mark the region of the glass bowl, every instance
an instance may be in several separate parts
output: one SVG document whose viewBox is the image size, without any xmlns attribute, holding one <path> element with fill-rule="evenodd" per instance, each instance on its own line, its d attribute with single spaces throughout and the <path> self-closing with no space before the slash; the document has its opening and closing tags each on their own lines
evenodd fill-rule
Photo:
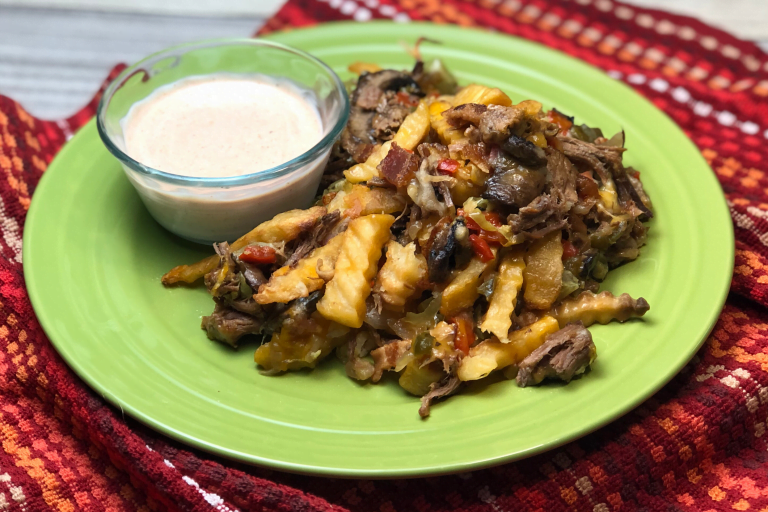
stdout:
<svg viewBox="0 0 768 512">
<path fill-rule="evenodd" d="M 309 207 L 314 197 L 331 149 L 346 124 L 349 114 L 349 101 L 343 82 L 326 64 L 306 53 L 277 43 L 255 39 L 229 39 L 206 41 L 177 46 L 154 54 L 126 69 L 109 85 L 98 107 L 97 124 L 99 134 L 107 148 L 120 162 L 128 178 L 155 220 L 172 233 L 189 240 L 206 244 L 217 241 L 231 241 L 278 213 L 291 209 Z M 291 81 L 315 100 L 322 126 L 322 138 L 315 146 L 293 159 L 271 168 L 250 174 L 227 177 L 191 177 L 172 174 L 146 165 L 127 155 L 122 124 L 131 107 L 161 87 L 189 77 L 201 77 L 224 74 L 246 77 L 258 74 Z"/>
</svg>

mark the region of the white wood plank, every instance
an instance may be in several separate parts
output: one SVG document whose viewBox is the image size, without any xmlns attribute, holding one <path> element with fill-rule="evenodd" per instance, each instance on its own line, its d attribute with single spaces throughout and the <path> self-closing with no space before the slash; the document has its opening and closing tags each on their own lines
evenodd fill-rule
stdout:
<svg viewBox="0 0 768 512">
<path fill-rule="evenodd" d="M 285 0 L 229 0 L 225 1 L 217 0 L 0 0 L 0 6 L 29 7 L 107 11 L 136 12 L 154 14 L 193 15 L 209 17 L 221 16 L 226 17 L 237 16 L 266 17 L 274 13 Z"/>
<path fill-rule="evenodd" d="M 0 92 L 17 100 L 34 115 L 51 120 L 69 116 L 88 102 L 112 67 L 118 63 L 133 63 L 151 53 L 176 44 L 210 38 L 251 36 L 264 22 L 264 17 L 252 16 L 203 18 L 199 17 L 109 12 L 37 9 L 4 6 L 0 5 Z"/>
<path fill-rule="evenodd" d="M 283 0 L 233 0 L 227 3 L 216 0 L 133 0 L 0 0 L 0 92 L 17 100 L 35 115 L 45 118 L 58 119 L 72 114 L 89 100 L 111 68 L 119 62 L 132 63 L 155 51 L 180 43 L 215 37 L 246 37 L 252 35 Z M 768 51 L 768 0 L 627 0 L 638 5 L 660 8 L 700 17 L 707 22 L 720 26 L 742 38 L 753 38 Z M 41 9 L 28 7 L 41 4 L 57 5 L 68 9 Z M 233 10 L 240 9 L 237 16 L 225 16 Z M 158 11 L 178 13 L 174 15 L 158 14 Z"/>
</svg>

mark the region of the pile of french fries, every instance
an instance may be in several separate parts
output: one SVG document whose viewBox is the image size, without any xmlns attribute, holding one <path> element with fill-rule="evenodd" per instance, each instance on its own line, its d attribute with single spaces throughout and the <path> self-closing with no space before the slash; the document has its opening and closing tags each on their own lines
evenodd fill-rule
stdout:
<svg viewBox="0 0 768 512">
<path fill-rule="evenodd" d="M 424 98 L 402 124 L 393 139 L 381 145 L 364 161 L 344 171 L 345 181 L 326 193 L 312 209 L 287 211 L 264 223 L 231 244 L 233 253 L 250 245 L 288 246 L 323 216 L 336 210 L 348 223 L 348 228 L 292 265 L 272 270 L 267 282 L 254 291 L 253 300 L 265 309 L 303 299 L 318 291 L 322 294 L 307 318 L 300 322 L 289 317 L 256 349 L 255 360 L 261 369 L 273 373 L 314 367 L 336 349 L 348 363 L 355 349 L 368 344 L 375 365 L 362 352 L 362 367 L 376 370 L 358 372 L 377 381 L 383 371 L 399 371 L 401 385 L 412 394 L 423 395 L 451 377 L 467 382 L 484 378 L 495 371 L 512 368 L 543 344 L 548 336 L 571 322 L 580 321 L 586 326 L 638 316 L 636 302 L 628 296 L 584 291 L 575 296 L 561 296 L 563 271 L 563 242 L 560 229 L 540 239 L 492 247 L 491 259 L 475 256 L 459 268 L 453 268 L 445 283 L 429 282 L 426 257 L 420 249 L 428 241 L 440 217 L 431 215 L 409 225 L 413 241 L 402 245 L 390 231 L 395 221 L 414 204 L 407 194 L 392 188 L 370 186 L 366 183 L 381 176 L 379 166 L 394 143 L 410 152 L 429 137 L 437 137 L 446 146 L 462 141 L 465 133 L 449 125 L 441 116 L 446 109 L 466 103 L 513 106 L 511 99 L 499 89 L 472 84 L 453 95 Z M 477 199 L 482 193 L 482 169 L 468 162 L 451 178 L 450 189 L 455 206 Z M 197 263 L 175 267 L 163 277 L 163 284 L 192 283 L 217 270 L 220 258 L 212 256 Z M 519 328 L 515 313 L 521 298 L 534 320 Z M 488 306 L 481 318 L 472 317 L 481 294 Z M 542 108 L 536 101 L 526 101 L 515 106 L 534 113 Z M 607 209 L 614 199 L 612 190 L 600 190 Z M 492 294 L 482 295 L 481 286 L 494 276 Z M 423 344 L 427 332 L 431 344 Z"/>
</svg>

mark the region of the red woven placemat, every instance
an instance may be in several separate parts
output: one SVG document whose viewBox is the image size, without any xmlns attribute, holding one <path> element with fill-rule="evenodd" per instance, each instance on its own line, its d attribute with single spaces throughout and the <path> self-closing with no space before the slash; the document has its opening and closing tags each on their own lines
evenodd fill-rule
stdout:
<svg viewBox="0 0 768 512">
<path fill-rule="evenodd" d="M 470 474 L 414 480 L 364 481 L 303 477 L 238 465 L 185 448 L 129 420 L 92 393 L 63 363 L 38 325 L 26 294 L 22 271 L 21 235 L 29 202 L 39 178 L 68 136 L 93 116 L 96 100 L 72 118 L 58 122 L 36 120 L 10 99 L 0 95 L 0 441 L 0 510 L 215 510 L 431 512 L 450 510 L 502 512 L 522 510 L 648 510 L 768 510 L 768 446 L 765 433 L 768 416 L 768 184 L 768 57 L 754 46 L 690 18 L 632 7 L 609 0 L 290 0 L 264 28 L 265 32 L 329 20 L 385 18 L 423 20 L 483 26 L 534 40 L 583 59 L 624 80 L 670 115 L 700 148 L 724 187 L 736 228 L 736 265 L 731 295 L 712 335 L 694 360 L 658 394 L 628 416 L 566 447 L 520 462 Z"/>
</svg>

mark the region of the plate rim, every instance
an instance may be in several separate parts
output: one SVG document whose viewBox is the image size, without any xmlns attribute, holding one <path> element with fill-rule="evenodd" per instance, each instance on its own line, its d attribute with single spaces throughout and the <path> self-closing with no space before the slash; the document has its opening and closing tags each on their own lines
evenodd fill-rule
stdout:
<svg viewBox="0 0 768 512">
<path fill-rule="evenodd" d="M 400 469 L 355 469 L 308 465 L 282 461 L 239 452 L 188 435 L 152 418 L 151 416 L 118 401 L 115 396 L 73 358 L 67 357 L 67 350 L 53 339 L 60 335 L 43 305 L 42 292 L 32 270 L 34 257 L 27 248 L 36 246 L 30 243 L 34 230 L 37 221 L 40 201 L 35 200 L 41 187 L 46 187 L 51 170 L 63 166 L 69 152 L 75 150 L 74 142 L 85 137 L 89 130 L 95 130 L 94 119 L 89 120 L 58 152 L 36 187 L 25 221 L 22 241 L 24 278 L 31 303 L 40 324 L 51 343 L 72 371 L 110 404 L 124 409 L 131 417 L 170 438 L 206 452 L 232 460 L 269 467 L 293 473 L 346 478 L 391 478 L 435 476 L 485 468 L 523 459 L 554 449 L 584 436 L 618 420 L 647 400 L 674 378 L 699 350 L 713 329 L 728 296 L 735 258 L 735 236 L 727 201 L 718 180 L 698 148 L 667 113 L 658 108 L 648 99 L 623 82 L 613 81 L 667 119 L 675 131 L 683 135 L 688 146 L 698 157 L 694 166 L 709 170 L 707 176 L 719 187 L 721 201 L 717 208 L 730 221 L 726 223 L 729 247 L 728 258 L 722 268 L 723 276 L 718 276 L 720 292 L 709 308 L 708 321 L 697 331 L 698 343 L 681 352 L 674 365 L 675 370 L 656 382 L 643 393 L 639 393 L 622 404 L 612 416 L 540 445 L 490 458 L 454 464 L 444 467 L 424 467 Z M 410 27 L 438 27 L 442 30 L 473 31 L 484 37 L 510 38 L 521 44 L 538 47 L 537 51 L 551 52 L 607 77 L 603 70 L 564 52 L 524 38 L 480 28 L 469 28 L 425 22 L 409 22 Z M 300 32 L 332 30 L 340 26 L 360 26 L 356 21 L 338 21 L 266 35 L 267 39 L 280 37 L 284 34 Z M 378 20 L 365 23 L 377 30 L 385 30 L 389 27 L 404 25 L 389 21 Z"/>
</svg>

